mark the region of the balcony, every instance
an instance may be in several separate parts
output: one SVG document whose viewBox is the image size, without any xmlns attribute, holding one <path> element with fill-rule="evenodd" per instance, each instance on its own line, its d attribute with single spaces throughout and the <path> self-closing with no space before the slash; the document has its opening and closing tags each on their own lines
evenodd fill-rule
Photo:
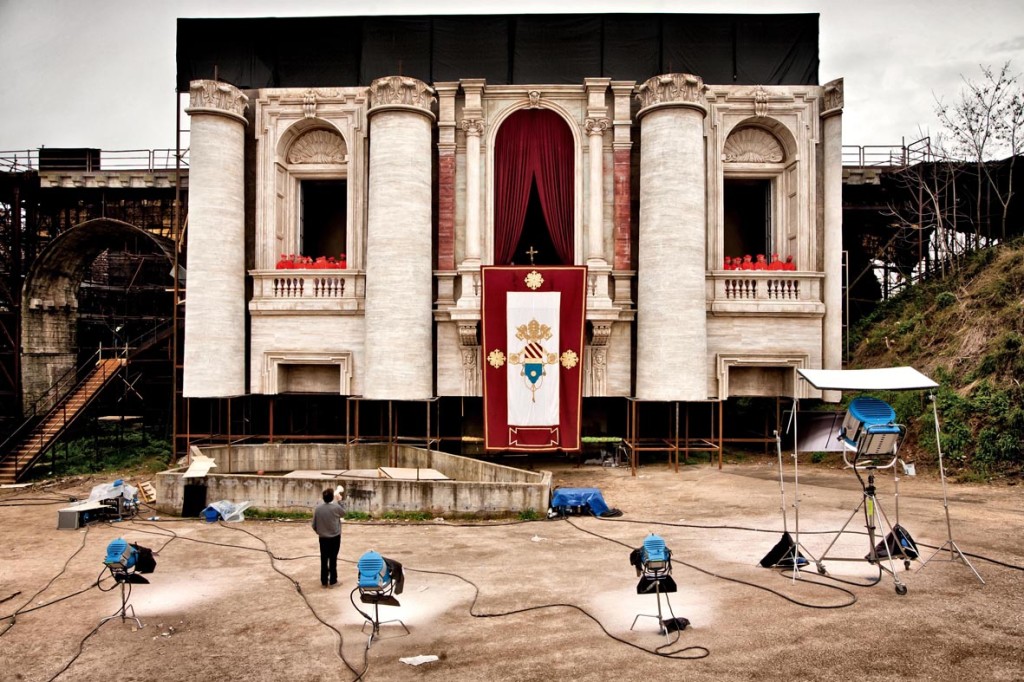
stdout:
<svg viewBox="0 0 1024 682">
<path fill-rule="evenodd" d="M 708 297 L 707 305 L 711 315 L 821 317 L 825 309 L 822 299 L 822 289 L 823 273 L 791 271 L 772 271 L 733 270 L 709 272 L 706 277 Z"/>
<path fill-rule="evenodd" d="M 343 314 L 355 315 L 363 313 L 365 300 L 365 273 L 361 271 L 336 269 L 253 270 L 249 272 L 253 279 L 253 296 L 248 308 L 254 315 L 301 314 Z"/>
</svg>

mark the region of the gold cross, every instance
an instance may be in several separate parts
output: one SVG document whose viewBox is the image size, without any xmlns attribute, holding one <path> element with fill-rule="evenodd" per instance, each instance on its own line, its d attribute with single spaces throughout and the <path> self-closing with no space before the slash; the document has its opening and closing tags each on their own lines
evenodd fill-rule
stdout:
<svg viewBox="0 0 1024 682">
<path fill-rule="evenodd" d="M 532 245 L 531 245 L 529 249 L 525 253 L 530 256 L 531 265 L 535 264 L 534 263 L 534 256 L 539 252 L 534 249 Z"/>
</svg>

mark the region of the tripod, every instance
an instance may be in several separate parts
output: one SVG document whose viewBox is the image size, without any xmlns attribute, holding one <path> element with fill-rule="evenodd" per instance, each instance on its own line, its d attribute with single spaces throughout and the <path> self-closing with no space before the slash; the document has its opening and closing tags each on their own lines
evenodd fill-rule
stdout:
<svg viewBox="0 0 1024 682">
<path fill-rule="evenodd" d="M 893 528 L 877 499 L 874 481 L 874 471 L 878 468 L 873 465 L 866 467 L 869 471 L 867 485 L 863 480 L 854 464 L 854 470 L 863 488 L 862 499 L 817 562 L 817 569 L 820 574 L 825 574 L 824 560 L 836 542 L 859 511 L 863 508 L 865 523 L 869 539 L 869 553 L 864 559 L 856 558 L 832 557 L 836 561 L 865 561 L 879 566 L 880 570 L 888 572 L 893 578 L 896 593 L 901 596 L 907 594 L 907 587 L 899 578 L 896 572 L 894 556 L 903 556 L 905 568 L 909 570 L 910 562 L 905 554 L 892 552 L 888 541 L 881 543 L 889 567 L 882 564 L 883 557 L 879 555 L 876 543 L 876 529 L 882 529 L 882 537 L 886 537 L 885 526 L 892 532 Z"/>
<path fill-rule="evenodd" d="M 953 539 L 952 533 L 944 468 L 935 395 L 929 394 L 929 399 L 932 403 L 938 456 L 943 492 L 943 501 L 947 530 L 947 541 L 942 545 L 927 559 L 922 562 L 921 570 L 941 552 L 948 549 L 950 555 L 949 561 L 961 561 L 972 571 L 981 583 L 986 583 Z"/>
<path fill-rule="evenodd" d="M 108 621 L 120 617 L 122 623 L 129 619 L 134 620 L 140 629 L 144 626 L 135 614 L 134 607 L 127 603 L 131 593 L 131 588 L 127 574 L 112 573 L 116 582 L 120 583 L 121 595 L 121 605 L 118 612 L 101 620 L 100 625 Z M 130 617 L 128 614 L 129 610 L 131 613 Z"/>
</svg>

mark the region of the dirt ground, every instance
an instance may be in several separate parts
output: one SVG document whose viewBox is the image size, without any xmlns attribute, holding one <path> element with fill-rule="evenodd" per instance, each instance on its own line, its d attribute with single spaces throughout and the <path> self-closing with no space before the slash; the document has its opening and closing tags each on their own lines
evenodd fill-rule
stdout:
<svg viewBox="0 0 1024 682">
<path fill-rule="evenodd" d="M 811 566 L 797 581 L 756 565 L 781 536 L 782 523 L 777 469 L 771 459 L 728 465 L 721 471 L 709 464 L 681 467 L 679 474 L 657 463 L 642 467 L 635 479 L 626 468 L 551 466 L 557 485 L 599 487 L 609 505 L 625 512 L 613 521 L 579 517 L 508 525 L 457 526 L 451 523 L 371 525 L 347 523 L 343 533 L 340 588 L 324 589 L 319 585 L 317 543 L 307 521 L 247 521 L 232 525 L 207 524 L 197 520 L 137 520 L 56 531 L 57 511 L 70 496 L 87 494 L 94 480 L 0 493 L 0 616 L 36 608 L 0 623 L 0 678 L 7 680 L 1024 680 L 1024 572 L 982 559 L 972 559 L 985 584 L 967 566 L 942 553 L 925 566 L 897 567 L 909 593 L 899 596 L 889 575 L 872 587 L 847 587 L 853 595 L 818 585 L 823 580 Z M 1020 486 L 951 485 L 949 499 L 954 539 L 964 552 L 1024 566 L 1024 489 Z M 659 633 L 655 618 L 642 618 L 629 629 L 637 613 L 656 614 L 655 597 L 638 594 L 628 549 L 640 545 L 649 531 L 663 535 L 673 554 L 678 592 L 670 596 L 673 612 L 692 623 L 669 649 L 705 646 L 710 655 L 699 660 L 661 658 L 649 652 L 672 641 Z M 849 516 L 862 496 L 852 472 L 813 466 L 800 466 L 800 542 L 817 559 Z M 401 618 L 411 632 L 385 624 L 369 650 L 361 617 L 350 603 L 356 559 L 369 548 L 402 562 L 407 569 L 401 608 L 382 607 L 381 618 Z M 136 587 L 129 601 L 145 627 L 113 619 L 94 631 L 120 604 L 119 593 L 95 588 L 107 544 L 117 536 L 156 549 L 158 563 L 150 584 Z M 901 479 L 899 521 L 918 542 L 939 547 L 948 539 L 939 480 L 920 470 L 917 477 Z M 864 583 L 878 571 L 864 562 L 830 561 L 867 554 L 868 542 L 860 514 L 824 560 L 829 574 Z M 879 475 L 878 501 L 891 520 L 895 518 L 891 475 Z M 794 485 L 788 470 L 786 490 L 790 530 L 793 530 Z M 415 667 L 398 660 L 423 654 L 441 659 Z M 475 617 L 537 607 L 502 617 Z"/>
</svg>

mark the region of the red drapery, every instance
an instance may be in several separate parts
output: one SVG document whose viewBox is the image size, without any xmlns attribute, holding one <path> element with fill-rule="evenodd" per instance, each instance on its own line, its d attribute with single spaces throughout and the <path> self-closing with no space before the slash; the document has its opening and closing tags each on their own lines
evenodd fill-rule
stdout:
<svg viewBox="0 0 1024 682">
<path fill-rule="evenodd" d="M 495 195 L 495 264 L 510 264 L 522 233 L 532 182 L 536 182 L 541 205 L 551 239 L 563 264 L 572 264 L 574 253 L 573 204 L 574 196 L 574 146 L 571 132 L 560 116 L 550 110 L 531 109 L 518 111 L 507 118 L 498 132 L 495 147 L 496 178 Z"/>
</svg>

